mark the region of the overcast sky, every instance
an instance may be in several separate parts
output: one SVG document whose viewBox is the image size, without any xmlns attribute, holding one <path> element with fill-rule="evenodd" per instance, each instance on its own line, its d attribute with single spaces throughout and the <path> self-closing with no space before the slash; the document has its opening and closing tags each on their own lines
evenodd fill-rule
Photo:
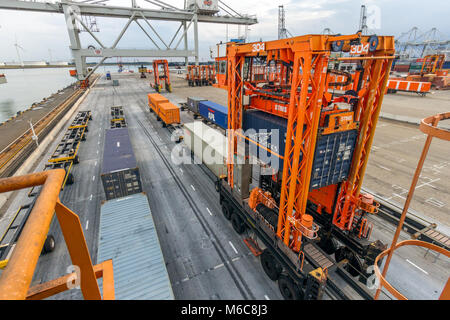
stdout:
<svg viewBox="0 0 450 320">
<path fill-rule="evenodd" d="M 325 28 L 329 28 L 335 33 L 347 34 L 356 32 L 358 28 L 361 4 L 366 4 L 378 9 L 380 19 L 373 20 L 379 28 L 371 30 L 373 33 L 397 36 L 415 26 L 426 32 L 435 26 L 442 34 L 442 38 L 450 39 L 450 1 L 438 0 L 374 0 L 370 1 L 342 0 L 222 0 L 239 13 L 256 14 L 259 23 L 250 27 L 249 41 L 272 40 L 277 38 L 278 5 L 284 4 L 286 12 L 286 27 L 294 36 L 313 33 L 321 33 Z M 20 11 L 0 10 L 0 61 L 18 60 L 14 45 L 16 41 L 24 50 L 19 51 L 23 60 L 50 60 L 71 60 L 68 36 L 63 14 L 34 13 Z M 226 26 L 219 24 L 207 24 L 199 23 L 200 53 L 201 61 L 209 60 L 209 47 L 226 39 Z M 111 45 L 126 22 L 126 19 L 96 18 L 100 31 L 97 35 L 105 45 Z M 154 49 L 155 47 L 134 22 L 125 34 L 118 46 L 124 48 Z M 171 22 L 153 22 L 154 26 L 168 43 L 180 24 Z M 97 43 L 86 33 L 82 33 L 82 42 L 85 47 Z M 128 6 L 132 0 L 109 0 L 110 5 Z M 238 27 L 229 25 L 229 38 L 238 37 Z M 162 0 L 165 2 L 181 8 L 184 0 Z M 137 0 L 139 6 L 149 8 L 157 8 L 142 0 Z M 194 43 L 190 40 L 190 50 Z M 245 32 L 243 26 L 240 34 Z"/>
</svg>

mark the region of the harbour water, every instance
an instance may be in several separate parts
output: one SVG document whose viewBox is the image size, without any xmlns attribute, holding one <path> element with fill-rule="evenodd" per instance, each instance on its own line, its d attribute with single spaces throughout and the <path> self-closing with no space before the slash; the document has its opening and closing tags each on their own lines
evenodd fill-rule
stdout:
<svg viewBox="0 0 450 320">
<path fill-rule="evenodd" d="M 0 73 L 4 73 L 8 82 L 0 85 L 0 122 L 3 122 L 18 112 L 29 108 L 34 102 L 39 102 L 44 98 L 48 97 L 52 94 L 76 81 L 77 80 L 69 75 L 69 68 L 40 68 L 36 69 L 0 69 Z"/>
</svg>

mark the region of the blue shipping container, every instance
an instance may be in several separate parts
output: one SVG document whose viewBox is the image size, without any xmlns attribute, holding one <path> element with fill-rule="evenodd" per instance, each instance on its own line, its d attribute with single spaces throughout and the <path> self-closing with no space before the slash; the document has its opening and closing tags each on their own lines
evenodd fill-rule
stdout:
<svg viewBox="0 0 450 320">
<path fill-rule="evenodd" d="M 266 163 L 271 165 L 274 169 L 278 169 L 281 171 L 283 167 L 283 159 L 278 156 L 284 157 L 287 127 L 287 120 L 283 118 L 258 110 L 248 110 L 244 112 L 243 121 L 243 130 L 250 142 L 250 146 L 249 149 L 250 153 L 257 157 Z M 264 159 L 270 159 L 270 164 Z M 269 149 L 273 152 L 271 153 L 265 149 Z"/>
<path fill-rule="evenodd" d="M 317 189 L 329 185 L 335 184 L 347 179 L 352 159 L 357 136 L 357 129 L 325 135 L 319 135 L 317 138 L 311 177 L 310 189 Z M 244 112 L 243 123 L 243 129 L 249 143 L 249 152 L 273 168 L 282 171 L 284 162 L 279 156 L 284 157 L 285 149 L 287 126 L 287 120 L 259 110 L 249 110 Z M 246 131 L 253 128 L 253 132 Z M 271 150 L 271 153 L 265 149 Z"/>
<path fill-rule="evenodd" d="M 224 129 L 227 129 L 228 115 L 228 108 L 219 104 L 209 101 L 201 101 L 197 104 L 199 105 L 199 114 L 206 119 L 216 124 Z"/>
<path fill-rule="evenodd" d="M 316 142 L 316 146 L 310 184 L 310 190 L 320 188 L 325 186 L 332 185 L 347 179 L 352 161 L 353 153 L 357 137 L 357 130 L 350 130 L 348 131 L 340 132 L 319 136 Z"/>
</svg>

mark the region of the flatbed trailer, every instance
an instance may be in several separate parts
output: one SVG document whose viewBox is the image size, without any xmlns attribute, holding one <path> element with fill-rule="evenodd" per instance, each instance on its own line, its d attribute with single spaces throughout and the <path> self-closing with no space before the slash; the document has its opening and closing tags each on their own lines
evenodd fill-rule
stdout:
<svg viewBox="0 0 450 320">
<path fill-rule="evenodd" d="M 62 191 L 67 183 L 69 185 L 74 183 L 74 177 L 71 172 L 73 165 L 79 163 L 78 150 L 81 142 L 86 140 L 86 133 L 88 130 L 88 124 L 92 117 L 91 111 L 79 111 L 70 125 L 48 161 L 44 167 L 44 171 L 61 168 L 65 170 L 66 174 L 61 189 Z M 0 269 L 6 266 L 9 258 L 33 208 L 42 188 L 41 185 L 30 189 L 28 196 L 31 202 L 21 206 L 16 212 L 7 228 L 0 239 Z M 48 234 L 43 249 L 42 254 L 53 251 L 55 247 L 55 240 L 52 234 Z"/>
<path fill-rule="evenodd" d="M 110 127 L 111 129 L 116 128 L 122 128 L 127 127 L 127 125 L 124 114 L 123 107 L 121 106 L 115 106 L 111 107 L 111 112 Z"/>
<path fill-rule="evenodd" d="M 256 256 L 260 256 L 262 267 L 270 279 L 274 281 L 278 280 L 278 285 L 281 293 L 286 299 L 315 300 L 322 299 L 325 292 L 329 298 L 349 300 L 373 300 L 373 293 L 344 269 L 347 261 L 337 262 L 317 245 L 311 241 L 304 244 L 303 254 L 299 255 L 286 246 L 280 238 L 276 236 L 276 232 L 268 221 L 260 214 L 250 208 L 246 199 L 240 202 L 224 179 L 219 179 L 217 183 L 217 189 L 220 195 L 220 202 L 224 215 L 231 223 L 234 229 L 238 234 L 242 234 L 248 229 L 253 236 L 243 240 Z"/>
</svg>

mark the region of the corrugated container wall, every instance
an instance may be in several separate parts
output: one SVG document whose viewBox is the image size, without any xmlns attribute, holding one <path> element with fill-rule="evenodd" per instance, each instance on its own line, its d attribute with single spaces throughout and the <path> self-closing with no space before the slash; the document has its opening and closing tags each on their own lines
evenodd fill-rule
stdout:
<svg viewBox="0 0 450 320">
<path fill-rule="evenodd" d="M 201 101 L 199 104 L 199 114 L 208 120 L 214 123 L 223 129 L 227 129 L 228 117 L 228 108 L 219 104 L 209 101 Z"/>
<path fill-rule="evenodd" d="M 175 124 L 181 123 L 180 122 L 180 108 L 169 102 L 165 102 L 163 103 L 159 103 L 158 106 L 158 111 L 157 113 L 158 115 L 166 125 Z"/>
<path fill-rule="evenodd" d="M 150 108 L 156 113 L 158 112 L 157 109 L 159 104 L 162 103 L 166 103 L 170 101 L 165 97 L 160 94 L 156 93 L 152 93 L 154 94 L 148 94 L 148 100 Z"/>
<path fill-rule="evenodd" d="M 119 128 L 115 129 L 110 129 L 105 131 L 105 142 L 103 158 L 102 172 L 101 177 L 107 201 L 108 200 L 142 192 L 142 187 L 140 179 L 140 175 L 129 136 L 128 129 L 126 128 Z"/>
<path fill-rule="evenodd" d="M 141 193 L 123 198 L 107 201 L 101 206 L 100 217 L 97 263 L 112 259 L 113 265 L 115 296 L 116 300 L 173 300 L 174 296 L 154 222 L 146 194 Z"/>
<path fill-rule="evenodd" d="M 357 136 L 357 130 L 351 130 L 327 135 L 319 135 L 317 138 L 311 177 L 310 189 L 317 189 L 328 185 L 335 184 L 346 179 L 348 175 L 350 168 Z M 284 156 L 285 148 L 287 125 L 287 119 L 279 117 L 257 110 L 249 110 L 244 113 L 243 127 L 244 131 L 254 129 L 253 133 L 247 135 L 249 139 L 249 153 L 255 156 L 267 164 L 271 165 L 274 169 L 283 170 L 284 160 L 279 158 L 277 155 Z M 264 149 L 266 148 L 276 153 L 276 154 L 271 154 Z"/>
<path fill-rule="evenodd" d="M 207 101 L 207 100 L 202 98 L 196 97 L 188 97 L 187 101 L 187 105 L 188 109 L 197 114 L 199 113 L 199 103 L 202 101 Z"/>
<path fill-rule="evenodd" d="M 265 112 L 257 110 L 248 110 L 244 112 L 243 121 L 243 129 L 248 135 L 250 145 L 249 150 L 252 155 L 271 165 L 275 169 L 282 170 L 283 164 L 283 159 L 279 157 L 284 157 L 285 147 L 285 141 L 287 129 L 287 120 L 283 118 L 275 116 Z M 264 161 L 266 158 L 270 160 L 270 164 Z M 271 153 L 265 149 L 271 150 L 274 153 Z"/>
<path fill-rule="evenodd" d="M 203 163 L 218 177 L 227 175 L 226 156 L 227 158 L 227 138 L 218 131 L 208 126 L 200 121 L 184 124 L 183 128 L 184 134 L 184 142 L 197 158 L 199 163 Z"/>
</svg>

